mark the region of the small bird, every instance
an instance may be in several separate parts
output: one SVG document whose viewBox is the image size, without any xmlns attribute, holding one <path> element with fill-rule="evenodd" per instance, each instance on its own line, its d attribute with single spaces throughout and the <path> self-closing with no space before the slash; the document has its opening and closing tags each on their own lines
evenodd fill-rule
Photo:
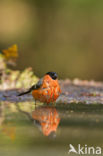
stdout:
<svg viewBox="0 0 103 156">
<path fill-rule="evenodd" d="M 58 77 L 56 73 L 54 72 L 47 72 L 44 76 L 44 77 L 39 80 L 37 84 L 34 85 L 27 91 L 19 94 L 18 96 L 21 96 L 28 93 L 32 92 L 32 96 L 34 97 L 36 103 L 36 99 L 37 100 L 41 102 L 49 104 L 49 103 L 53 102 L 57 101 L 56 100 L 59 96 L 61 92 L 60 86 L 58 81 Z"/>
</svg>

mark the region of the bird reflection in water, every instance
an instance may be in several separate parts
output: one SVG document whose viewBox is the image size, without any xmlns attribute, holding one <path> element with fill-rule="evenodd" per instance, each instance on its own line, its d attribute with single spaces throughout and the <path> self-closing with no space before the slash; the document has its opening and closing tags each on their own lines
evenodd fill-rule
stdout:
<svg viewBox="0 0 103 156">
<path fill-rule="evenodd" d="M 32 117 L 34 120 L 35 125 L 42 131 L 43 135 L 52 137 L 56 137 L 56 133 L 60 120 L 59 114 L 58 113 L 56 109 L 56 108 L 48 106 L 43 106 L 45 107 L 39 107 L 35 109 L 32 113 Z"/>
</svg>

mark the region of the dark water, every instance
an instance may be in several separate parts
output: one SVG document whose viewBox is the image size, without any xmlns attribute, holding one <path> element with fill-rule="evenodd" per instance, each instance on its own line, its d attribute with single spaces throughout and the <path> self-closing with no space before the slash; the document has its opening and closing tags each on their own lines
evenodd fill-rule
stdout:
<svg viewBox="0 0 103 156">
<path fill-rule="evenodd" d="M 17 156 L 21 155 L 26 156 L 30 155 L 37 156 L 52 156 L 54 155 L 61 156 L 74 155 L 72 154 L 68 154 L 69 148 L 69 144 L 72 144 L 76 149 L 79 143 L 82 147 L 83 146 L 87 145 L 88 147 L 91 146 L 95 147 L 99 146 L 103 149 L 103 106 L 98 104 L 98 105 L 71 104 L 70 105 L 62 104 L 57 104 L 56 106 L 48 105 L 50 106 L 42 105 L 36 106 L 36 108 L 32 105 L 33 103 L 32 102 L 26 103 L 27 102 L 20 103 L 16 103 L 21 107 L 15 107 L 15 104 L 7 103 L 1 103 L 2 106 L 6 105 L 5 106 L 5 112 L 4 114 L 1 110 L 1 116 L 0 121 L 2 121 L 2 123 L 0 127 L 0 156 Z M 23 112 L 26 111 L 27 113 Z"/>
</svg>

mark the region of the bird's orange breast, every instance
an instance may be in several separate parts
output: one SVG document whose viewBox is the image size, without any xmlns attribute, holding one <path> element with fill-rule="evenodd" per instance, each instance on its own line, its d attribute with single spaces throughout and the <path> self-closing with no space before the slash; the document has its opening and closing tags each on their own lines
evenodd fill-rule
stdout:
<svg viewBox="0 0 103 156">
<path fill-rule="evenodd" d="M 40 88 L 36 90 L 32 91 L 32 94 L 35 99 L 35 100 L 39 100 L 39 101 L 48 103 L 56 101 L 56 100 L 59 96 L 61 92 L 60 87 L 58 81 L 59 80 L 54 80 L 48 75 L 46 75 L 43 80 L 43 82 Z"/>
</svg>

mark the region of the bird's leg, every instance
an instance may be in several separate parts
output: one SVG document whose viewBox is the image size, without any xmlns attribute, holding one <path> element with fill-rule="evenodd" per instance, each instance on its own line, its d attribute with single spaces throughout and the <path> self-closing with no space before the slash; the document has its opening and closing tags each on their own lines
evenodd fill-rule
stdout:
<svg viewBox="0 0 103 156">
<path fill-rule="evenodd" d="M 53 106 L 56 107 L 56 102 L 53 102 Z"/>
<path fill-rule="evenodd" d="M 36 107 L 36 99 L 35 101 L 35 109 Z"/>
<path fill-rule="evenodd" d="M 48 103 L 44 102 L 44 106 L 47 106 L 47 104 Z"/>
</svg>

